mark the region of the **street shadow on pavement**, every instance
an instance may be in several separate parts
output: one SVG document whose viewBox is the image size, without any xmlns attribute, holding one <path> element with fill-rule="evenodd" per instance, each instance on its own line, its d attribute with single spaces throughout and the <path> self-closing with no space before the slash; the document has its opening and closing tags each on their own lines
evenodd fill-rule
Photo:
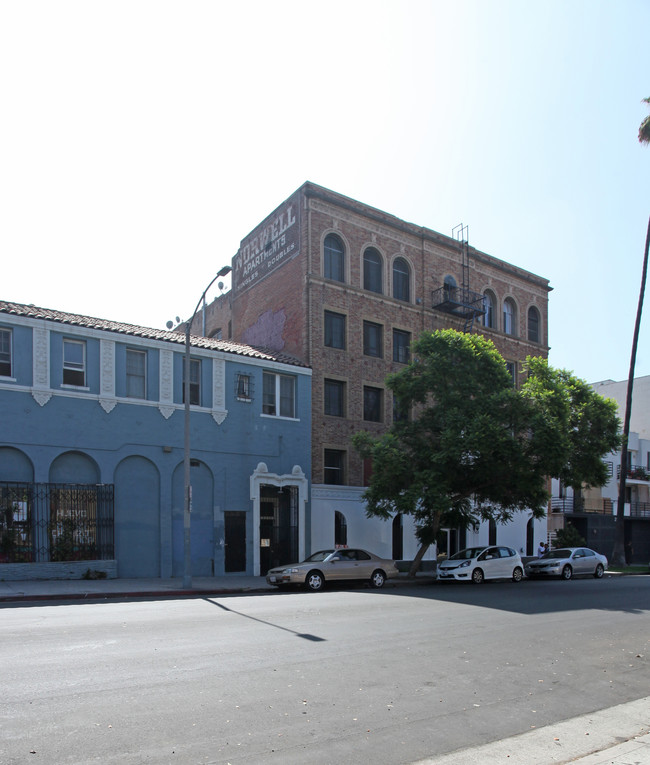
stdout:
<svg viewBox="0 0 650 765">
<path fill-rule="evenodd" d="M 543 580 L 525 580 L 519 583 L 504 581 L 485 582 L 479 585 L 468 583 L 417 583 L 372 592 L 380 597 L 416 597 L 439 602 L 454 603 L 526 614 L 556 613 L 565 611 L 594 610 L 639 614 L 650 612 L 650 576 L 615 576 L 606 574 L 603 579 L 584 578 L 567 581 Z"/>
<path fill-rule="evenodd" d="M 297 637 L 314 642 L 326 642 L 325 638 L 320 637 L 307 633 L 300 633 L 291 629 L 250 615 L 229 607 L 223 603 L 209 597 L 204 597 L 203 600 L 223 610 L 253 621 L 290 633 Z"/>
</svg>

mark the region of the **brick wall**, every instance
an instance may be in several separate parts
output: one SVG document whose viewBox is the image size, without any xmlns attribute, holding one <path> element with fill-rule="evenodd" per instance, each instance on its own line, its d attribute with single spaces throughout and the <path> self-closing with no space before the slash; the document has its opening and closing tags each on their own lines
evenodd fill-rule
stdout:
<svg viewBox="0 0 650 765">
<path fill-rule="evenodd" d="M 378 434 L 391 424 L 392 398 L 384 383 L 387 375 L 404 367 L 393 361 L 393 328 L 409 332 L 414 340 L 422 331 L 449 327 L 462 330 L 465 321 L 432 309 L 432 293 L 451 275 L 459 287 L 462 283 L 462 253 L 454 239 L 404 221 L 316 186 L 306 183 L 293 198 L 300 209 L 300 253 L 275 271 L 232 299 L 233 339 L 260 346 L 265 339 L 273 347 L 300 358 L 312 367 L 312 481 L 322 483 L 324 449 L 344 450 L 347 455 L 347 484 L 359 486 L 363 484 L 363 465 L 350 444 L 350 435 L 362 429 Z M 489 337 L 507 361 L 520 365 L 527 355 L 548 355 L 548 281 L 470 247 L 469 289 L 482 294 L 489 289 L 496 298 L 494 330 L 475 323 L 473 328 Z M 323 241 L 330 232 L 340 237 L 345 246 L 345 274 L 343 283 L 323 278 Z M 382 295 L 363 289 L 363 254 L 367 247 L 376 248 L 383 260 Z M 346 316 L 346 349 L 327 348 L 324 344 L 324 315 L 326 310 Z M 346 387 L 345 417 L 324 414 L 324 379 L 342 380 Z M 404 258 L 411 272 L 409 303 L 392 298 L 394 259 Z M 363 386 L 383 389 L 382 423 L 366 422 L 363 416 Z M 383 358 L 364 355 L 363 321 L 383 326 Z M 527 317 L 529 308 L 535 305 L 540 315 L 541 343 L 530 343 L 527 338 Z M 511 337 L 502 331 L 503 301 L 509 296 L 516 306 L 515 332 Z"/>
</svg>

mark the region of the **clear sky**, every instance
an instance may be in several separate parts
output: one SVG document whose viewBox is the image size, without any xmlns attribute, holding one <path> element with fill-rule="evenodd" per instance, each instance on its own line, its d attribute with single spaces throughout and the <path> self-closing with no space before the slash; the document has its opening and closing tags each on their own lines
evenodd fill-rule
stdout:
<svg viewBox="0 0 650 765">
<path fill-rule="evenodd" d="M 6 0 L 0 4 L 0 248 L 3 299 L 160 328 L 170 319 L 188 317 L 216 270 L 229 263 L 244 236 L 307 179 L 410 221 L 450 235 L 457 223 L 468 225 L 471 246 L 550 279 L 550 361 L 590 381 L 627 378 L 650 204 L 650 149 L 637 143 L 638 126 L 649 112 L 642 99 L 650 95 L 650 1 L 638 0 L 357 0 L 218 2 Z M 650 293 L 641 330 L 636 375 L 650 375 Z"/>
</svg>

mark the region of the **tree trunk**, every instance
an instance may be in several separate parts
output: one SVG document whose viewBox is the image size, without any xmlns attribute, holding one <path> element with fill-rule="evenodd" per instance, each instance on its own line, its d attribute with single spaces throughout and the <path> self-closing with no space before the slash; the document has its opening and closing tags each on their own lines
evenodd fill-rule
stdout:
<svg viewBox="0 0 650 765">
<path fill-rule="evenodd" d="M 622 438 L 620 480 L 616 519 L 616 531 L 614 547 L 612 552 L 611 561 L 615 566 L 625 566 L 625 534 L 624 513 L 626 488 L 628 444 L 632 403 L 632 399 L 635 365 L 647 273 L 648 255 L 650 244 L 650 218 L 649 220 L 644 255 L 641 284 L 632 347 L 627 390 L 626 405 Z"/>
<path fill-rule="evenodd" d="M 408 576 L 410 578 L 414 578 L 416 574 L 419 569 L 423 558 L 430 545 L 429 543 L 423 543 L 420 547 L 412 563 Z"/>
</svg>

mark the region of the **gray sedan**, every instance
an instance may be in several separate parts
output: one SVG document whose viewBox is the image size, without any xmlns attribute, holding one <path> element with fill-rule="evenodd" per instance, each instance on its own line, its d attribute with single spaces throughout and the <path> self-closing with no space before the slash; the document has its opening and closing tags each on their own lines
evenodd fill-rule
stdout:
<svg viewBox="0 0 650 765">
<path fill-rule="evenodd" d="M 326 582 L 359 580 L 368 582 L 373 588 L 381 588 L 387 578 L 398 576 L 398 571 L 393 560 L 383 559 L 362 549 L 341 548 L 318 551 L 301 563 L 291 564 L 270 569 L 266 576 L 267 583 L 280 587 L 290 585 L 305 585 L 312 591 L 322 590 Z"/>
<path fill-rule="evenodd" d="M 525 566 L 526 575 L 530 578 L 545 576 L 557 576 L 568 581 L 575 575 L 591 575 L 597 578 L 601 578 L 608 565 L 608 561 L 606 557 L 588 548 L 562 548 L 551 550 L 540 558 L 529 562 Z"/>
</svg>

